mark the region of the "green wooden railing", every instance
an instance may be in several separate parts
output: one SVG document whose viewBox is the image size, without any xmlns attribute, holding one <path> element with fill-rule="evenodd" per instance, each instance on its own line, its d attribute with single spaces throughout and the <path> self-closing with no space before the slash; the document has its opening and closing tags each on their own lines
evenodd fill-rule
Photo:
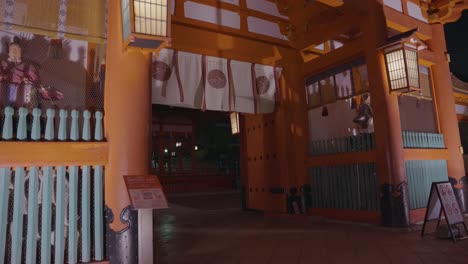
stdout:
<svg viewBox="0 0 468 264">
<path fill-rule="evenodd" d="M 443 134 L 432 133 L 422 132 L 402 131 L 403 143 L 404 148 L 418 148 L 441 149 L 445 148 L 444 139 Z"/>
<path fill-rule="evenodd" d="M 358 164 L 335 166 L 329 166 L 310 168 L 311 197 L 313 208 L 327 208 L 372 211 L 378 211 L 380 206 L 379 195 L 379 187 L 375 163 L 368 163 L 364 164 Z"/>
<path fill-rule="evenodd" d="M 365 134 L 360 134 L 360 135 L 313 141 L 309 144 L 309 155 L 312 156 L 326 155 L 342 153 L 367 151 L 375 149 L 375 138 L 374 133 Z M 436 149 L 444 149 L 445 147 L 443 134 L 407 131 L 402 131 L 403 144 L 404 148 L 413 148 Z"/>
<path fill-rule="evenodd" d="M 37 108 L 33 109 L 30 114 L 26 108 L 20 108 L 16 111 L 10 107 L 6 107 L 2 112 L 0 108 L 0 117 L 0 121 L 1 135 L 0 140 L 18 140 L 22 141 L 26 140 L 39 141 L 102 141 L 103 137 L 103 113 L 98 111 L 92 116 L 91 112 L 87 110 L 80 112 L 74 109 L 70 113 L 66 110 L 57 111 L 53 109 L 48 109 L 44 112 Z M 94 120 L 94 131 L 91 130 L 91 125 Z M 69 134 L 67 127 L 70 125 Z M 80 127 L 82 132 L 80 135 Z M 94 137 L 92 134 L 94 132 Z"/>
<path fill-rule="evenodd" d="M 371 150 L 375 148 L 375 139 L 373 133 L 366 133 L 355 136 L 351 136 L 324 140 L 318 140 L 314 141 L 309 144 L 309 156 L 325 155 L 341 153 L 354 152 L 367 151 Z"/>
<path fill-rule="evenodd" d="M 84 164 L 80 166 L 64 166 L 0 167 L 0 263 L 72 263 L 96 261 L 104 260 L 104 185 L 104 166 L 90 166 Z M 20 108 L 16 114 L 17 118 L 13 118 L 15 114 L 14 108 L 7 107 L 4 112 L 4 120 L 1 136 L 1 140 L 36 140 L 55 141 L 55 110 L 49 109 L 46 113 L 47 121 L 45 125 L 45 133 L 41 133 L 40 110 L 35 108 L 32 112 L 33 117 L 29 133 L 27 120 L 28 112 L 25 108 Z M 64 109 L 59 111 L 58 141 L 73 140 L 91 141 L 91 114 L 88 110 L 83 112 L 83 123 L 79 126 L 79 111 L 71 111 L 71 130 L 67 132 L 68 114 Z M 103 141 L 102 120 L 102 113 L 96 111 L 93 141 Z"/>
<path fill-rule="evenodd" d="M 405 162 L 409 196 L 410 209 L 426 208 L 432 181 L 433 182 L 442 181 L 448 181 L 447 164 L 445 160 L 412 160 Z"/>
</svg>

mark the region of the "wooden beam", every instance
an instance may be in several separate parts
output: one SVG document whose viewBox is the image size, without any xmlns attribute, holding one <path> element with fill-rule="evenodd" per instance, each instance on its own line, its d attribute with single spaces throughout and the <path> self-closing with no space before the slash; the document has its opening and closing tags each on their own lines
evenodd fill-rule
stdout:
<svg viewBox="0 0 468 264">
<path fill-rule="evenodd" d="M 317 1 L 330 6 L 333 7 L 338 7 L 343 5 L 344 4 L 343 0 L 317 0 Z"/>
<path fill-rule="evenodd" d="M 26 167 L 33 166 L 70 166 L 93 165 L 106 165 L 108 162 L 108 142 L 33 142 L 11 141 L 0 141 L 0 167 L 9 167 L 22 166 Z"/>
<path fill-rule="evenodd" d="M 294 47 L 301 50 L 310 46 L 318 45 L 324 42 L 337 37 L 342 33 L 349 31 L 354 28 L 359 27 L 361 17 L 353 14 L 348 13 L 342 16 L 338 16 L 325 23 L 322 22 L 320 23 L 309 22 L 309 27 L 307 32 L 297 33 L 296 38 L 291 41 Z"/>
<path fill-rule="evenodd" d="M 291 23 L 297 26 L 300 23 L 304 24 L 306 22 L 315 17 L 319 17 L 322 13 L 330 10 L 330 7 L 317 1 L 312 3 L 307 4 L 303 1 L 294 1 L 288 4 L 288 11 Z"/>
<path fill-rule="evenodd" d="M 185 24 L 173 23 L 172 28 L 173 36 L 170 48 L 183 51 L 238 60 L 255 63 L 278 66 L 282 67 L 290 63 L 294 63 L 301 59 L 299 51 L 289 47 L 278 45 L 255 39 L 237 36 L 226 33 L 211 31 L 201 28 L 195 27 Z"/>
<path fill-rule="evenodd" d="M 363 51 L 364 43 L 363 38 L 359 38 L 334 51 L 320 57 L 304 64 L 302 70 L 302 76 L 305 78 L 319 73 L 327 70 L 333 67 L 337 66 L 355 59 L 363 55 Z"/>
<path fill-rule="evenodd" d="M 312 3 L 306 4 L 302 1 L 290 1 L 287 9 L 289 14 L 292 31 L 290 39 L 296 49 L 302 49 L 325 42 L 338 36 L 343 33 L 360 28 L 362 18 L 368 13 L 366 5 L 362 5 L 362 1 L 354 0 L 348 0 L 336 7 L 331 6 L 318 1 Z"/>
<path fill-rule="evenodd" d="M 330 166 L 344 164 L 350 164 L 370 162 L 375 162 L 376 158 L 375 151 L 369 151 L 365 152 L 356 152 L 340 153 L 336 154 L 313 157 L 309 157 L 305 164 L 310 167 Z M 403 151 L 406 160 L 448 160 L 448 150 L 444 149 L 408 149 L 408 148 Z"/>
<path fill-rule="evenodd" d="M 280 17 L 272 15 L 258 11 L 246 8 L 241 5 L 234 5 L 226 2 L 222 2 L 217 0 L 189 0 L 192 2 L 198 3 L 222 9 L 231 11 L 237 13 L 244 13 L 249 16 L 252 16 L 266 20 L 274 22 L 278 22 L 289 23 L 289 20 L 282 17 Z"/>
<path fill-rule="evenodd" d="M 449 154 L 447 149 L 410 149 L 406 148 L 408 149 L 404 149 L 404 159 L 407 160 L 448 160 L 449 158 Z"/>
<path fill-rule="evenodd" d="M 384 11 L 386 18 L 387 22 L 387 26 L 400 32 L 408 31 L 415 28 L 419 28 L 417 35 L 423 40 L 427 40 L 432 38 L 432 30 L 430 25 L 400 12 L 387 6 L 384 6 Z"/>
<path fill-rule="evenodd" d="M 306 167 L 316 167 L 327 166 L 342 165 L 362 163 L 370 163 L 376 161 L 376 156 L 375 151 L 368 151 L 366 152 L 358 152 L 340 153 L 329 155 L 309 157 L 306 162 Z"/>
<path fill-rule="evenodd" d="M 271 45 L 278 45 L 286 47 L 290 47 L 291 46 L 288 40 L 285 40 L 264 35 L 253 33 L 246 30 L 241 30 L 237 29 L 210 23 L 193 19 L 177 17 L 173 17 L 172 22 L 172 28 L 176 25 L 184 25 L 187 29 L 192 28 L 196 28 L 201 29 L 207 31 L 212 31 L 218 33 L 224 34 L 228 34 L 233 36 L 243 38 L 250 39 L 267 43 Z M 171 28 L 173 38 L 177 36 Z"/>
<path fill-rule="evenodd" d="M 436 63 L 436 56 L 434 52 L 430 50 L 426 49 L 423 50 L 419 51 L 418 54 L 419 60 L 423 62 L 419 64 L 423 64 L 425 66 L 429 66 Z"/>
<path fill-rule="evenodd" d="M 466 121 L 464 122 L 468 121 L 468 116 L 459 114 L 457 114 L 457 119 L 460 121 Z"/>
<path fill-rule="evenodd" d="M 172 23 L 181 24 L 193 27 L 210 30 L 221 33 L 231 34 L 235 36 L 244 37 L 263 41 L 277 45 L 290 46 L 288 39 L 280 39 L 251 32 L 248 31 L 247 20 L 249 16 L 258 18 L 275 23 L 277 23 L 280 28 L 284 25 L 289 24 L 289 20 L 279 17 L 246 8 L 246 7 L 242 1 L 240 2 L 239 6 L 228 3 L 215 0 L 190 0 L 192 2 L 213 7 L 219 9 L 230 11 L 239 14 L 241 27 L 242 28 L 238 29 L 190 18 L 185 17 L 184 0 L 178 0 L 177 5 L 178 10 L 172 18 Z"/>
<path fill-rule="evenodd" d="M 468 94 L 461 93 L 457 92 L 452 93 L 454 94 L 455 102 L 457 104 L 464 105 L 468 106 Z"/>
</svg>

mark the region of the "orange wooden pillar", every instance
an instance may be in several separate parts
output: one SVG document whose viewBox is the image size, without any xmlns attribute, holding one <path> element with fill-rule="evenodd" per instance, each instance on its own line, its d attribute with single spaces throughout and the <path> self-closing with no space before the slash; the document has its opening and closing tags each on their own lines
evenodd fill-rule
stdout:
<svg viewBox="0 0 468 264">
<path fill-rule="evenodd" d="M 278 129 L 277 140 L 277 149 L 280 159 L 283 163 L 280 165 L 283 176 L 280 180 L 281 184 L 288 187 L 287 193 L 290 194 L 291 188 L 297 188 L 297 195 L 302 195 L 301 190 L 303 186 L 310 183 L 310 179 L 305 162 L 307 157 L 308 141 L 308 115 L 305 94 L 305 85 L 301 70 L 302 59 L 298 52 L 296 58 L 289 58 L 289 60 L 285 65 L 281 79 L 280 104 L 276 116 L 277 124 L 275 129 Z"/>
<path fill-rule="evenodd" d="M 464 163 L 462 154 L 460 150 L 461 143 L 456 112 L 455 111 L 455 100 L 453 95 L 452 84 L 448 60 L 446 56 L 446 47 L 444 29 L 442 24 L 435 24 L 431 26 L 433 37 L 429 43 L 431 49 L 434 53 L 435 63 L 431 67 L 431 72 L 433 77 L 435 98 L 435 102 L 438 115 L 440 132 L 444 134 L 445 145 L 449 153 L 449 159 L 447 160 L 448 170 L 448 174 L 452 183 L 457 191 L 464 210 L 468 210 L 468 197 L 464 197 L 464 190 L 468 192 L 468 186 L 464 186 L 462 178 L 464 177 L 465 173 Z"/>
<path fill-rule="evenodd" d="M 366 17 L 363 21 L 364 41 L 365 45 L 364 49 L 368 71 L 369 81 L 371 88 L 371 104 L 373 105 L 376 142 L 377 164 L 377 171 L 379 179 L 379 186 L 381 189 L 381 203 L 382 221 L 384 225 L 393 226 L 405 226 L 409 225 L 409 215 L 405 165 L 403 151 L 403 147 L 399 109 L 397 95 L 389 93 L 389 88 L 387 80 L 384 55 L 378 48 L 384 45 L 387 39 L 387 29 L 382 0 L 367 0 L 368 10 Z"/>
<path fill-rule="evenodd" d="M 119 1 L 109 1 L 108 8 L 108 28 L 107 59 L 105 97 L 105 129 L 106 137 L 109 143 L 109 162 L 106 168 L 105 189 L 105 198 L 108 229 L 107 230 L 107 254 L 111 263 L 138 263 L 139 252 L 138 239 L 138 225 L 140 221 L 137 211 L 129 209 L 130 204 L 123 178 L 124 175 L 148 175 L 150 167 L 150 112 L 151 108 L 150 101 L 150 71 L 151 57 L 149 53 L 143 53 L 139 51 L 124 49 L 122 37 L 120 3 Z"/>
</svg>

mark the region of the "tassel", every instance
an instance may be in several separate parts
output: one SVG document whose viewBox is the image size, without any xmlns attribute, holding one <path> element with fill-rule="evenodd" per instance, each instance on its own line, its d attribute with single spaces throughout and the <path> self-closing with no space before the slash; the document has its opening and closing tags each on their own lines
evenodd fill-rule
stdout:
<svg viewBox="0 0 468 264">
<path fill-rule="evenodd" d="M 179 89 L 180 102 L 184 103 L 184 91 L 181 80 L 180 75 L 179 64 L 178 55 L 178 51 L 174 50 L 173 53 L 173 63 L 175 70 L 176 77 Z"/>
<path fill-rule="evenodd" d="M 325 106 L 323 106 L 322 111 L 322 116 L 324 117 L 328 116 L 328 108 Z"/>
<path fill-rule="evenodd" d="M 204 54 L 202 57 L 202 79 L 203 91 L 202 104 L 201 111 L 204 112 L 206 111 L 206 75 L 206 57 Z"/>
</svg>

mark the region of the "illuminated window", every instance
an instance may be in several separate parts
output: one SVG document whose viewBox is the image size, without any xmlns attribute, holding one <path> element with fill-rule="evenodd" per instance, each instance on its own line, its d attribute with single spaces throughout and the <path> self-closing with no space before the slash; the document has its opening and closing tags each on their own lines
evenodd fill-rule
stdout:
<svg viewBox="0 0 468 264">
<path fill-rule="evenodd" d="M 239 123 L 239 114 L 234 112 L 230 114 L 231 126 L 231 130 L 233 135 L 238 134 L 239 134 L 240 130 Z"/>
</svg>

